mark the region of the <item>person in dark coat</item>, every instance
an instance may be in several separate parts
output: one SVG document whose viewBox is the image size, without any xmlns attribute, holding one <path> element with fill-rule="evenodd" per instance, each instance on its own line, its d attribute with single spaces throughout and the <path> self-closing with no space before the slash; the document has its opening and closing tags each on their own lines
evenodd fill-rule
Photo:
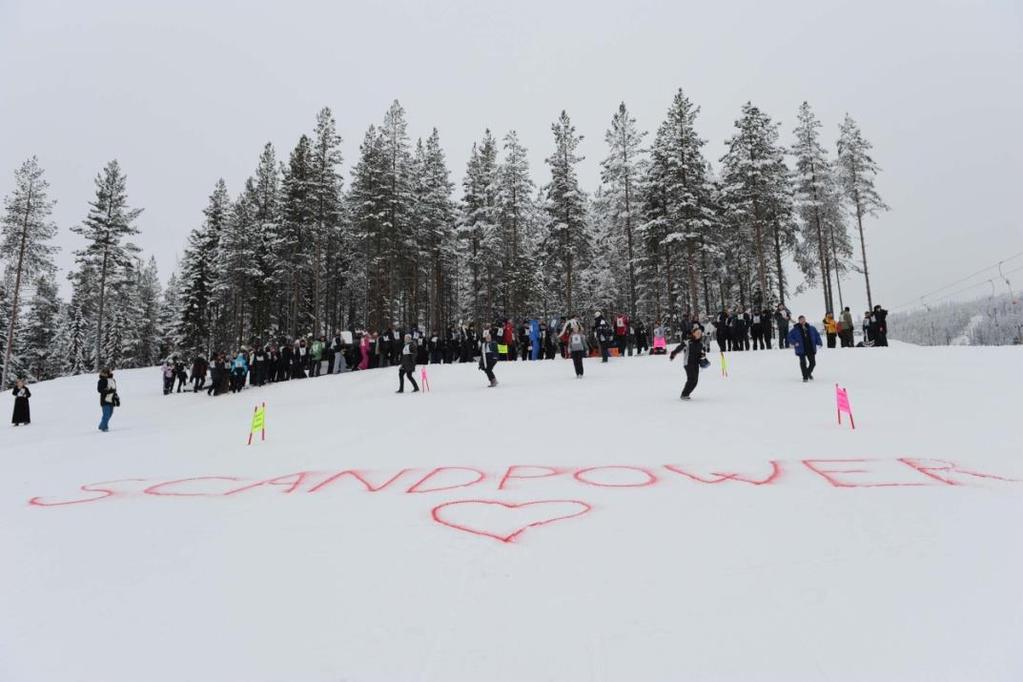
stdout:
<svg viewBox="0 0 1023 682">
<path fill-rule="evenodd" d="M 400 393 L 404 393 L 404 382 L 406 376 L 408 378 L 413 388 L 412 392 L 418 392 L 419 388 L 415 380 L 414 375 L 418 350 L 411 334 L 405 334 L 404 341 L 401 351 L 399 366 L 399 389 L 395 392 Z"/>
<path fill-rule="evenodd" d="M 12 418 L 12 423 L 15 427 L 21 425 L 27 425 L 31 423 L 29 399 L 31 396 L 31 392 L 25 384 L 24 380 L 18 379 L 12 392 L 14 399 L 14 406 Z"/>
<path fill-rule="evenodd" d="M 208 368 L 208 363 L 202 355 L 198 355 L 193 361 L 191 372 L 191 379 L 193 386 L 193 392 L 196 393 L 203 389 L 206 379 Z"/>
<path fill-rule="evenodd" d="M 109 422 L 112 417 L 115 408 L 120 402 L 117 392 L 116 382 L 112 372 L 109 368 L 103 368 L 100 372 L 97 388 L 100 398 L 100 403 L 102 412 L 102 416 L 99 426 L 99 431 L 106 432 L 109 430 Z"/>
<path fill-rule="evenodd" d="M 497 345 L 488 329 L 483 332 L 483 339 L 480 344 L 480 358 L 478 366 L 480 370 L 485 372 L 489 381 L 489 387 L 496 387 L 498 383 L 495 375 L 493 369 L 499 359 Z"/>
<path fill-rule="evenodd" d="M 872 313 L 873 320 L 876 327 L 876 334 L 874 346 L 887 346 L 887 328 L 886 319 L 888 312 L 879 305 L 874 305 Z"/>
<path fill-rule="evenodd" d="M 701 364 L 705 359 L 705 352 L 702 340 L 702 331 L 699 326 L 692 330 L 688 339 L 679 344 L 669 355 L 669 359 L 673 361 L 676 355 L 683 351 L 685 360 L 684 365 L 687 379 L 680 397 L 683 400 L 689 400 L 692 393 L 697 386 Z"/>
<path fill-rule="evenodd" d="M 754 309 L 751 313 L 751 318 L 750 333 L 752 341 L 752 350 L 765 349 L 764 340 L 764 322 L 767 321 L 768 328 L 771 323 L 763 318 L 760 310 Z"/>
<path fill-rule="evenodd" d="M 650 350 L 645 326 L 642 321 L 638 319 L 633 319 L 632 324 L 635 339 L 636 353 L 638 356 L 644 351 Z"/>
<path fill-rule="evenodd" d="M 823 345 L 818 331 L 814 326 L 807 323 L 805 316 L 800 315 L 796 324 L 788 333 L 788 340 L 800 360 L 800 367 L 804 383 L 813 380 L 813 372 L 816 364 L 815 357 L 817 348 Z"/>
<path fill-rule="evenodd" d="M 176 379 L 176 392 L 180 394 L 188 381 L 188 374 L 187 374 L 185 362 L 176 356 L 175 355 L 174 366 L 174 371 Z"/>
<path fill-rule="evenodd" d="M 779 342 L 779 349 L 783 347 L 788 349 L 789 345 L 788 335 L 789 333 L 789 325 L 791 318 L 791 312 L 783 305 L 779 303 L 774 314 L 774 319 L 778 333 Z"/>
<path fill-rule="evenodd" d="M 772 348 L 771 344 L 772 334 L 772 312 L 766 308 L 761 310 L 761 320 L 763 331 L 763 338 L 766 345 L 766 349 L 770 350 Z"/>
<path fill-rule="evenodd" d="M 576 377 L 581 379 L 584 375 L 584 370 L 583 359 L 587 350 L 586 340 L 578 322 L 572 321 L 570 325 L 568 347 L 570 353 L 573 361 Z"/>
</svg>

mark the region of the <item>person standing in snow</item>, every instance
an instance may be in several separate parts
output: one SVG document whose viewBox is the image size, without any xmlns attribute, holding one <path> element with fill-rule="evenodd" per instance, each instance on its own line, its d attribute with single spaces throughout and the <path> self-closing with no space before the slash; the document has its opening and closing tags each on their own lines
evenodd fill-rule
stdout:
<svg viewBox="0 0 1023 682">
<path fill-rule="evenodd" d="M 669 358 L 672 362 L 677 354 L 683 353 L 685 371 L 687 379 L 680 397 L 684 400 L 689 400 L 698 383 L 701 364 L 705 362 L 705 352 L 702 339 L 702 330 L 697 326 L 692 331 L 688 339 L 683 341 L 669 354 Z"/>
<path fill-rule="evenodd" d="M 99 426 L 99 431 L 106 432 L 109 430 L 109 422 L 112 417 L 115 408 L 121 404 L 118 396 L 116 383 L 112 371 L 108 368 L 103 368 L 100 372 L 97 386 L 97 390 L 100 396 L 100 401 L 102 416 Z"/>
<path fill-rule="evenodd" d="M 628 344 L 629 331 L 630 327 L 629 321 L 629 317 L 623 313 L 619 313 L 614 316 L 614 341 L 618 351 L 619 357 L 625 357 Z"/>
<path fill-rule="evenodd" d="M 168 395 L 172 392 L 175 376 L 175 363 L 178 357 L 174 356 L 173 358 L 168 357 L 161 367 L 163 382 L 163 395 Z"/>
<path fill-rule="evenodd" d="M 208 364 L 203 355 L 198 355 L 193 361 L 191 372 L 191 379 L 193 387 L 193 392 L 196 393 L 203 389 L 206 379 Z"/>
<path fill-rule="evenodd" d="M 493 339 L 489 330 L 483 331 L 483 339 L 480 344 L 480 352 L 479 369 L 485 373 L 489 381 L 489 387 L 496 387 L 498 383 L 495 375 L 493 369 L 498 360 L 498 353 L 497 344 Z"/>
<path fill-rule="evenodd" d="M 823 320 L 823 324 L 827 341 L 827 347 L 831 349 L 835 348 L 835 344 L 838 333 L 838 325 L 833 315 L 829 310 Z"/>
<path fill-rule="evenodd" d="M 576 377 L 582 379 L 584 372 L 583 360 L 587 351 L 587 344 L 585 336 L 578 322 L 573 321 L 569 333 L 568 347 L 573 363 Z"/>
<path fill-rule="evenodd" d="M 407 332 L 404 336 L 404 342 L 401 347 L 399 363 L 399 388 L 395 393 L 403 393 L 405 376 L 408 378 L 413 388 L 412 392 L 418 392 L 419 388 L 414 378 L 414 374 L 418 349 L 412 335 Z"/>
<path fill-rule="evenodd" d="M 872 313 L 873 320 L 876 327 L 876 338 L 874 346 L 887 346 L 887 327 L 886 320 L 888 312 L 879 305 L 874 305 Z"/>
<path fill-rule="evenodd" d="M 244 388 L 245 380 L 248 370 L 248 363 L 246 355 L 244 351 L 240 349 L 231 365 L 230 382 L 230 389 L 232 393 L 238 393 Z"/>
<path fill-rule="evenodd" d="M 760 310 L 755 309 L 751 311 L 751 320 L 750 331 L 752 342 L 752 350 L 765 349 L 764 340 L 764 325 Z"/>
<path fill-rule="evenodd" d="M 841 347 L 854 347 L 854 324 L 850 309 L 847 305 L 841 315 L 841 321 L 842 329 L 840 335 Z"/>
<path fill-rule="evenodd" d="M 789 347 L 788 332 L 789 334 L 789 325 L 791 318 L 791 312 L 783 304 L 779 304 L 776 308 L 774 319 L 778 333 L 779 343 L 779 349 Z"/>
<path fill-rule="evenodd" d="M 790 331 L 787 338 L 794 351 L 799 358 L 801 371 L 804 383 L 813 380 L 813 372 L 816 364 L 815 357 L 817 348 L 823 345 L 818 331 L 814 326 L 807 323 L 805 316 L 800 315 L 796 324 Z"/>
<path fill-rule="evenodd" d="M 613 339 L 613 333 L 608 323 L 600 311 L 596 312 L 593 329 L 600 351 L 602 363 L 608 363 L 608 349 Z"/>
<path fill-rule="evenodd" d="M 29 399 L 31 394 L 23 379 L 18 379 L 12 392 L 14 399 L 14 405 L 12 419 L 13 426 L 26 425 L 31 424 Z"/>
</svg>

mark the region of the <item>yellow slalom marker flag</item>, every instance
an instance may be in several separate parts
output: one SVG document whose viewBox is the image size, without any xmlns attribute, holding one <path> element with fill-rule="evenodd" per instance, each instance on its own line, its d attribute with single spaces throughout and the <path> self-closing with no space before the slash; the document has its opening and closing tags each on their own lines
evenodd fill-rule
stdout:
<svg viewBox="0 0 1023 682">
<path fill-rule="evenodd" d="M 727 361 L 724 352 L 721 352 L 720 356 L 721 362 L 721 373 L 723 377 L 728 377 L 727 365 Z"/>
<path fill-rule="evenodd" d="M 504 344 L 498 344 L 497 348 L 500 355 L 507 355 L 508 353 L 508 346 Z"/>
<path fill-rule="evenodd" d="M 265 441 L 265 419 L 266 409 L 265 402 L 255 408 L 248 440 L 248 445 L 252 444 L 254 434 L 259 433 L 261 434 L 261 440 Z"/>
</svg>

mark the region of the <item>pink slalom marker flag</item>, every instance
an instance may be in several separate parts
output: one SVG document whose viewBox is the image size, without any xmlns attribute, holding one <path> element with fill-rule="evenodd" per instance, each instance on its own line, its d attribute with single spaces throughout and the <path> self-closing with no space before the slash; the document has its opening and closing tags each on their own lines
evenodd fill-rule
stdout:
<svg viewBox="0 0 1023 682">
<path fill-rule="evenodd" d="M 848 396 L 847 389 L 841 388 L 836 382 L 836 397 L 838 424 L 841 425 L 841 416 L 844 411 L 848 416 L 852 429 L 855 430 L 855 424 Z"/>
<path fill-rule="evenodd" d="M 429 392 L 430 388 L 427 374 L 425 366 L 421 368 L 421 380 L 423 384 L 423 388 L 424 392 Z"/>
</svg>

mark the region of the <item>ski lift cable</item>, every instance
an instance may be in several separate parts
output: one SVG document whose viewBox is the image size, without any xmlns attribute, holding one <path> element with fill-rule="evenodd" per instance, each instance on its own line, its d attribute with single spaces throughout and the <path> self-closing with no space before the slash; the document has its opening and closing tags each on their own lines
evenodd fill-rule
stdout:
<svg viewBox="0 0 1023 682">
<path fill-rule="evenodd" d="M 1002 264 L 1023 256 L 1023 251 L 1020 252 L 984 268 L 944 286 L 917 297 L 911 300 L 892 307 L 891 310 L 897 310 L 915 304 L 918 300 L 929 297 L 965 282 L 989 270 L 996 269 Z"/>
<path fill-rule="evenodd" d="M 930 312 L 931 306 L 953 299 L 960 294 L 988 283 L 991 279 L 985 279 L 984 281 L 975 283 L 953 291 L 944 295 L 939 299 L 932 301 L 929 306 L 924 300 L 924 296 L 920 298 L 920 304 Z M 1008 275 L 1018 272 L 1023 271 L 1023 265 L 1006 273 Z"/>
</svg>

